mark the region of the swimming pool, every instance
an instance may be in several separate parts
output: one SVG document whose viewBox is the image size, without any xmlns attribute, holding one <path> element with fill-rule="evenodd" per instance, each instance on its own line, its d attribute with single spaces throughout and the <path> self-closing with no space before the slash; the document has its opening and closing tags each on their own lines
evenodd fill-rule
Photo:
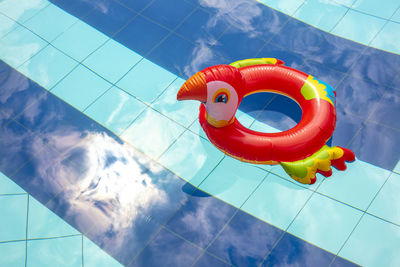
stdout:
<svg viewBox="0 0 400 267">
<path fill-rule="evenodd" d="M 400 99 L 400 48 L 397 41 L 400 27 L 400 4 L 389 0 L 380 5 L 373 1 L 218 1 L 196 0 L 152 1 L 100 0 L 49 1 L 45 0 L 20 1 L 2 0 L 0 4 L 0 155 L 0 209 L 2 214 L 0 240 L 0 265 L 11 266 L 115 265 L 146 266 L 231 266 L 308 265 L 323 266 L 364 265 L 395 266 L 399 262 L 400 230 L 398 195 L 400 168 L 399 162 L 400 126 L 397 119 Z M 242 163 L 225 156 L 211 145 L 200 128 L 197 119 L 198 103 L 176 103 L 176 92 L 186 79 L 197 71 L 209 65 L 224 64 L 248 57 L 275 57 L 334 86 L 338 95 L 338 123 L 331 143 L 353 149 L 358 159 L 346 172 L 335 172 L 331 178 L 318 177 L 317 184 L 306 186 L 293 182 L 280 167 Z M 266 111 L 281 107 L 283 99 L 267 98 L 250 98 L 240 106 L 240 121 L 254 130 L 275 131 L 294 125 L 287 117 Z"/>
</svg>

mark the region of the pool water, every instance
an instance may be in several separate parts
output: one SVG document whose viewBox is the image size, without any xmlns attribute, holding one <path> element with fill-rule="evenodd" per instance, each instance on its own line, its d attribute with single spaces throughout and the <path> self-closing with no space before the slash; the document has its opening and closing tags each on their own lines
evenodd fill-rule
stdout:
<svg viewBox="0 0 400 267">
<path fill-rule="evenodd" d="M 400 2 L 393 0 L 306 0 L 264 1 L 161 0 L 141 1 L 119 0 L 0 0 L 0 228 L 0 266 L 354 266 L 398 266 L 400 262 L 400 124 L 400 39 Z M 176 93 L 185 80 L 204 67 L 255 57 L 274 57 L 285 61 L 285 65 L 304 71 L 333 86 L 337 93 L 337 125 L 331 143 L 354 150 L 357 158 L 345 172 L 335 170 L 329 179 L 318 175 L 314 185 L 301 185 L 288 177 L 280 166 L 246 164 L 226 156 L 210 143 L 198 123 L 198 101 L 176 102 Z M 246 97 L 236 115 L 245 126 L 258 131 L 274 132 L 290 128 L 300 119 L 300 111 L 294 102 L 271 94 Z"/>
</svg>

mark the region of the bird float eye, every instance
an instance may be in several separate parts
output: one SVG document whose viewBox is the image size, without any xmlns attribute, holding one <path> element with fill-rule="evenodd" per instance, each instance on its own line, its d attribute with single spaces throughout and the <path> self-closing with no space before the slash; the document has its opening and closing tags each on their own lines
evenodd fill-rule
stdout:
<svg viewBox="0 0 400 267">
<path fill-rule="evenodd" d="M 213 99 L 213 102 L 216 103 L 224 103 L 226 104 L 229 100 L 229 92 L 226 88 L 222 88 L 215 92 Z"/>
</svg>

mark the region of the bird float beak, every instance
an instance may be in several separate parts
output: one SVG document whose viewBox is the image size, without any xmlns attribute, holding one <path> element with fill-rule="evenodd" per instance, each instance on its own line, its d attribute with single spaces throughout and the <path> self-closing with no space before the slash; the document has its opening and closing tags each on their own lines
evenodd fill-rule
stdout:
<svg viewBox="0 0 400 267">
<path fill-rule="evenodd" d="M 197 100 L 202 102 L 206 102 L 207 100 L 207 88 L 206 79 L 204 73 L 200 72 L 198 72 L 191 77 L 184 83 L 180 89 L 177 94 L 177 100 L 181 101 L 182 100 Z"/>
</svg>

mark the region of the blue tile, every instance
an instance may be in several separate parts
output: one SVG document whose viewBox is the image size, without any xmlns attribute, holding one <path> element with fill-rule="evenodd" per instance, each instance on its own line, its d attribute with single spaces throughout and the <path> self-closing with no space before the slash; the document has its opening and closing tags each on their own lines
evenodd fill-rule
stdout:
<svg viewBox="0 0 400 267">
<path fill-rule="evenodd" d="M 400 22 L 400 9 L 398 9 L 393 15 L 391 19 L 397 22 Z"/>
<path fill-rule="evenodd" d="M 350 76 L 347 76 L 343 81 L 337 88 L 337 95 L 336 99 L 337 103 L 337 111 L 346 114 L 350 114 L 358 116 L 365 119 L 372 111 L 374 107 L 378 103 L 381 98 L 385 89 L 380 86 L 376 85 L 363 79 Z"/>
<path fill-rule="evenodd" d="M 11 19 L 0 13 L 0 38 L 1 38 L 5 35 L 10 32 L 15 28 L 16 28 L 18 24 L 14 21 Z"/>
<path fill-rule="evenodd" d="M 391 173 L 388 171 L 356 159 L 355 162 L 347 164 L 347 171 L 339 171 L 333 170 L 333 175 L 329 178 L 325 179 L 317 191 L 323 194 L 365 211 L 377 193 Z"/>
<path fill-rule="evenodd" d="M 263 122 L 258 121 L 260 120 L 255 120 L 251 125 L 250 129 L 255 131 L 269 133 L 274 133 L 281 132 L 281 131 Z M 266 111 L 265 111 L 262 113 L 266 113 Z"/>
<path fill-rule="evenodd" d="M 185 129 L 181 126 L 167 118 L 150 108 L 148 108 L 142 113 L 126 131 L 124 131 L 121 137 L 128 142 L 152 158 L 157 159 L 179 136 Z"/>
<path fill-rule="evenodd" d="M 225 201 L 236 207 L 241 207 L 246 200 L 252 193 L 257 186 L 261 183 L 264 178 L 268 173 L 266 171 L 249 164 L 234 159 L 226 156 L 221 163 L 213 171 L 200 185 L 200 189 Z"/>
<path fill-rule="evenodd" d="M 307 242 L 288 233 L 286 233 L 282 238 L 277 245 L 268 256 L 266 260 L 263 262 L 262 266 L 328 266 L 335 256 L 335 255 L 326 251 Z"/>
<path fill-rule="evenodd" d="M 352 234 L 339 254 L 341 256 L 357 263 L 363 266 L 396 266 L 400 260 L 400 256 L 398 253 L 398 248 L 400 245 L 400 229 L 399 227 L 381 220 L 375 217 L 366 214 Z"/>
<path fill-rule="evenodd" d="M 331 32 L 332 33 L 352 40 L 364 44 L 368 44 L 372 41 L 376 34 L 380 31 L 384 24 L 386 20 L 372 16 L 362 13 L 350 9 L 335 27 Z"/>
<path fill-rule="evenodd" d="M 142 16 L 138 16 L 114 37 L 115 40 L 123 44 L 132 50 L 138 53 L 143 56 L 147 55 L 149 51 L 151 51 L 155 45 L 157 45 L 169 32 L 168 30 L 160 26 L 153 23 Z"/>
<path fill-rule="evenodd" d="M 350 71 L 351 75 L 359 77 L 365 80 L 373 83 L 381 87 L 391 85 L 393 80 L 400 70 L 400 57 L 387 52 L 372 48 L 367 48 L 360 57 L 354 65 Z"/>
<path fill-rule="evenodd" d="M 324 30 L 329 32 L 337 23 L 341 19 L 348 9 L 345 7 L 332 1 L 308 0 L 310 1 L 305 1 L 303 5 L 298 9 L 294 15 L 294 17 L 300 20 L 316 27 Z"/>
<path fill-rule="evenodd" d="M 337 256 L 336 256 L 334 260 L 331 264 L 330 266 L 335 267 L 352 267 L 359 266 L 359 265 L 352 262 L 341 257 Z"/>
<path fill-rule="evenodd" d="M 79 21 L 76 23 L 52 42 L 52 45 L 64 52 L 79 62 L 80 62 L 102 45 L 108 38 L 103 34 L 99 32 L 90 26 L 81 21 Z"/>
<path fill-rule="evenodd" d="M 93 26 L 98 30 L 109 36 L 112 36 L 137 15 L 136 13 L 130 10 L 122 5 L 117 1 L 111 0 L 102 0 L 100 8 L 94 8 L 84 19 L 85 22 Z"/>
<path fill-rule="evenodd" d="M 26 262 L 28 266 L 34 266 L 65 265 L 66 261 L 70 266 L 81 266 L 82 262 L 82 236 L 77 236 L 39 240 L 31 240 L 27 242 L 27 255 Z"/>
<path fill-rule="evenodd" d="M 395 223 L 400 224 L 400 210 L 399 206 L 394 204 L 399 199 L 399 195 L 395 192 L 400 189 L 400 175 L 395 173 L 394 172 L 382 188 L 372 203 L 368 210 L 368 212 L 373 214 L 384 219 Z"/>
<path fill-rule="evenodd" d="M 19 26 L 0 40 L 0 45 L 2 48 L 0 51 L 0 58 L 8 64 L 15 68 L 19 66 L 38 52 L 45 47 L 48 43 L 27 29 L 22 26 Z"/>
<path fill-rule="evenodd" d="M 289 21 L 275 38 L 270 41 L 283 49 L 289 50 L 293 53 L 301 54 L 304 58 L 308 58 L 325 66 L 332 69 L 343 72 L 347 72 L 365 48 L 365 46 L 324 32 L 297 20 L 289 20 Z"/>
<path fill-rule="evenodd" d="M 296 11 L 303 3 L 303 1 L 302 0 L 298 0 L 284 1 L 284 2 L 276 0 L 270 1 L 262 0 L 260 1 L 264 3 L 267 5 L 284 13 L 289 15 L 293 15 Z"/>
<path fill-rule="evenodd" d="M 284 61 L 285 65 L 294 68 L 299 68 L 299 67 L 304 65 L 304 61 L 306 57 L 301 53 L 303 52 L 296 52 L 285 47 L 282 47 L 278 46 L 273 42 L 269 42 L 262 48 L 256 56 L 259 57 L 267 57 L 276 58 L 281 60 Z"/>
<path fill-rule="evenodd" d="M 173 73 L 181 77 L 186 79 L 193 75 L 196 72 L 201 70 L 196 68 L 196 62 L 193 61 L 193 55 L 197 49 L 193 44 L 174 34 L 172 34 L 164 40 L 149 54 L 148 58 L 150 61 L 157 62 L 158 65 L 167 69 Z"/>
<path fill-rule="evenodd" d="M 392 40 L 394 39 L 398 39 L 400 35 L 399 36 L 400 27 L 400 23 L 396 23 L 391 21 L 389 21 L 373 40 L 371 44 L 371 46 L 391 52 L 395 53 L 400 54 L 400 45 L 396 42 Z"/>
<path fill-rule="evenodd" d="M 189 127 L 198 116 L 199 101 L 186 101 L 178 102 L 176 99 L 176 95 L 178 91 L 185 81 L 184 79 L 178 78 L 172 83 L 152 105 L 153 108 L 168 117 L 186 127 Z"/>
<path fill-rule="evenodd" d="M 152 102 L 177 78 L 175 75 L 148 60 L 144 59 L 138 63 L 135 67 L 130 70 L 126 76 L 117 83 L 117 86 L 138 98 L 148 103 Z"/>
<path fill-rule="evenodd" d="M 129 95 L 123 91 L 115 87 L 113 87 L 109 90 L 85 110 L 85 114 L 86 114 L 92 118 L 97 122 L 103 125 L 118 135 L 122 133 L 137 117 L 147 106 L 133 97 Z"/>
<path fill-rule="evenodd" d="M 0 117 L 0 128 L 9 120 L 21 112 L 27 107 L 31 105 L 43 96 L 46 91 L 39 86 L 38 85 L 19 73 L 3 62 L 0 62 L 0 88 L 1 86 L 0 95 L 0 110 L 2 114 Z"/>
<path fill-rule="evenodd" d="M 14 173 L 28 161 L 32 157 L 42 149 L 44 142 L 38 137 L 34 135 L 29 131 L 25 128 L 18 124 L 13 121 L 4 126 L 0 131 L 0 169 L 3 173 L 9 177 Z M 12 158 L 12 161 L 8 160 Z"/>
<path fill-rule="evenodd" d="M 64 100 L 77 109 L 82 111 L 90 104 L 100 96 L 109 88 L 112 86 L 111 84 L 83 66 L 81 64 L 76 68 L 65 78 L 52 89 L 52 93 Z"/>
<path fill-rule="evenodd" d="M 22 195 L 0 196 L 0 211 L 2 215 L 2 220 L 0 221 L 0 225 L 1 229 L 8 229 L 0 232 L 0 241 L 9 241 L 25 239 L 26 233 L 26 226 L 27 204 L 27 200 L 28 194 Z"/>
<path fill-rule="evenodd" d="M 13 0 L 5 0 L 0 3 L 0 11 L 2 12 L 16 21 L 22 23 L 29 19 L 30 18 L 35 15 L 49 4 L 50 3 L 46 0 L 33 0 L 35 1 L 25 0 L 19 1 L 18 5 L 17 6 Z"/>
<path fill-rule="evenodd" d="M 399 6 L 399 2 L 395 0 L 386 0 L 384 6 L 384 7 L 377 2 L 372 0 L 356 0 L 352 6 L 352 9 L 354 9 L 371 15 L 380 17 L 386 19 L 390 19 L 392 15 L 394 10 L 396 10 Z"/>
<path fill-rule="evenodd" d="M 333 200 L 315 193 L 301 211 L 288 229 L 288 232 L 315 245 L 332 253 L 336 254 L 344 243 L 361 217 L 362 212 Z"/>
<path fill-rule="evenodd" d="M 237 110 L 236 115 L 237 120 L 244 126 L 248 128 L 254 122 L 255 124 L 255 119 L 250 115 L 245 112 L 240 111 L 242 110 Z"/>
<path fill-rule="evenodd" d="M 242 210 L 281 229 L 285 230 L 290 224 L 307 201 L 311 195 L 312 191 L 274 175 L 270 174 L 244 204 Z"/>
<path fill-rule="evenodd" d="M 98 1 L 94 2 L 93 1 L 89 2 L 84 0 L 71 0 L 67 1 L 61 0 L 50 0 L 50 2 L 51 2 L 67 12 L 81 19 L 83 18 L 90 12 L 94 9 L 93 3 L 98 3 Z"/>
<path fill-rule="evenodd" d="M 177 34 L 181 35 L 191 41 L 196 43 L 201 42 L 210 43 L 216 40 L 221 33 L 228 27 L 228 23 L 225 19 L 221 19 L 221 16 L 215 16 L 215 14 L 211 13 L 199 8 L 195 12 L 191 14 L 189 18 L 184 21 L 175 31 Z"/>
<path fill-rule="evenodd" d="M 139 55 L 120 44 L 115 41 L 110 39 L 109 41 L 97 50 L 86 59 L 83 64 L 109 81 L 113 83 L 117 82 L 124 75 L 138 62 L 143 58 Z"/>
<path fill-rule="evenodd" d="M 332 145 L 348 147 L 349 143 L 362 127 L 363 119 L 359 117 L 354 116 L 347 113 L 342 110 L 337 110 L 337 118 L 336 127 L 332 137 L 331 136 L 332 141 Z"/>
<path fill-rule="evenodd" d="M 202 252 L 200 248 L 194 246 L 190 243 L 168 231 L 169 230 L 162 229 L 157 235 L 144 249 L 135 259 L 129 266 L 178 266 L 191 266 L 197 258 Z"/>
<path fill-rule="evenodd" d="M 392 170 L 400 157 L 400 151 L 397 149 L 400 145 L 400 131 L 395 129 L 370 122 L 367 122 L 361 130 L 359 134 L 355 136 L 355 137 L 351 143 L 347 148 L 353 150 L 359 159 L 373 164 L 380 167 L 388 170 Z"/>
<path fill-rule="evenodd" d="M 228 267 L 232 265 L 222 261 L 214 256 L 207 253 L 206 253 L 202 255 L 200 259 L 198 259 L 194 266 L 195 267 L 207 267 L 211 266 L 216 267 Z"/>
<path fill-rule="evenodd" d="M 26 248 L 25 241 L 19 241 L 21 242 L 16 242 L 0 243 L 0 265 L 5 266 L 15 267 L 20 266 L 24 266 L 25 264 L 25 254 Z"/>
<path fill-rule="evenodd" d="M 35 199 L 29 195 L 29 203 L 27 239 L 40 238 L 47 238 L 79 234 L 79 232 L 68 224 L 42 204 Z"/>
<path fill-rule="evenodd" d="M 198 198 L 196 191 L 184 203 L 180 209 L 175 213 L 166 226 L 172 231 L 178 234 L 187 240 L 205 249 L 222 229 L 225 224 L 232 218 L 236 209 L 229 205 L 209 195 L 205 194 Z"/>
<path fill-rule="evenodd" d="M 141 0 L 137 1 L 125 0 L 117 0 L 125 6 L 135 11 L 139 12 L 146 8 L 148 6 L 149 6 L 152 1 L 145 1 Z"/>
<path fill-rule="evenodd" d="M 2 173 L 0 171 L 0 195 L 3 194 L 21 194 L 26 193 L 24 190 L 9 178 Z"/>
<path fill-rule="evenodd" d="M 400 90 L 387 90 L 384 96 L 377 107 L 374 111 L 370 118 L 373 121 L 400 130 L 400 122 L 398 119 L 400 115 Z"/>
<path fill-rule="evenodd" d="M 78 63 L 55 48 L 53 46 L 49 45 L 31 58 L 18 68 L 19 71 L 45 88 L 49 90 L 59 81 L 73 69 Z"/>
<path fill-rule="evenodd" d="M 77 21 L 77 18 L 70 15 L 63 10 L 54 5 L 50 4 L 40 12 L 32 18 L 23 24 L 26 27 L 47 41 L 50 42 L 65 31 Z"/>
<path fill-rule="evenodd" d="M 208 250 L 208 252 L 217 256 L 230 264 L 237 266 L 256 266 L 261 263 L 264 257 L 273 247 L 283 233 L 282 231 L 243 212 L 239 211 L 224 229 L 215 241 L 211 245 Z"/>
<path fill-rule="evenodd" d="M 183 0 L 175 0 L 171 1 L 155 0 L 140 14 L 172 30 L 178 25 L 194 10 L 195 6 Z"/>
<path fill-rule="evenodd" d="M 111 267 L 122 266 L 118 261 L 113 258 L 86 237 L 83 237 L 83 266 L 91 266 L 106 267 L 110 266 Z"/>
<path fill-rule="evenodd" d="M 187 181 L 197 187 L 217 165 L 223 157 L 223 153 L 213 146 L 210 142 L 191 132 L 187 131 L 179 137 L 175 143 L 165 152 L 159 160 L 161 164 Z"/>
<path fill-rule="evenodd" d="M 325 82 L 332 86 L 334 88 L 336 88 L 339 83 L 343 80 L 344 76 L 345 76 L 343 72 L 340 72 L 327 67 L 322 64 L 319 63 L 312 60 L 308 59 L 303 66 L 298 67 L 298 69 L 306 73 L 315 77 L 320 80 Z"/>
</svg>

